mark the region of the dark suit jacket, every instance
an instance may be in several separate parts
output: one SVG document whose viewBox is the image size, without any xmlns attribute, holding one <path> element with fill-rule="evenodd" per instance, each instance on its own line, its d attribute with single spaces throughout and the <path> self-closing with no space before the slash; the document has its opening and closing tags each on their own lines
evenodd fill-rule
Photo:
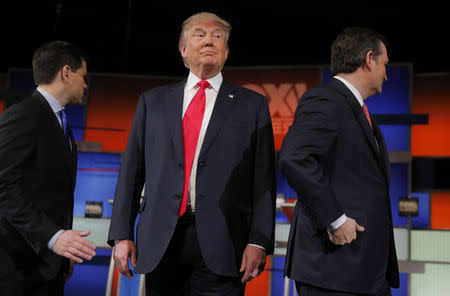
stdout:
<svg viewBox="0 0 450 296">
<path fill-rule="evenodd" d="M 309 90 L 300 99 L 295 115 L 295 119 L 283 142 L 279 157 L 279 165 L 289 184 L 299 194 L 291 227 L 286 258 L 285 273 L 288 277 L 304 283 L 333 290 L 360 293 L 369 293 L 377 290 L 387 281 L 392 287 L 398 287 L 399 281 L 398 268 L 394 243 L 389 194 L 390 168 L 387 149 L 381 131 L 373 119 L 373 132 L 358 101 L 347 87 L 339 80 L 334 79 L 326 86 Z M 365 231 L 357 234 L 357 240 L 343 246 L 334 245 L 328 238 L 327 227 L 344 213 L 365 227 Z"/>
<path fill-rule="evenodd" d="M 73 196 L 76 174 L 76 145 L 71 134 L 71 139 L 73 148 L 71 153 L 68 143 L 65 139 L 63 131 L 50 106 L 43 96 L 37 90 L 31 97 L 6 109 L 0 116 L 0 253 L 10 259 L 9 264 L 1 264 L 0 273 L 10 271 L 14 268 L 36 268 L 45 279 L 52 279 L 60 269 L 63 258 L 48 249 L 47 245 L 52 236 L 60 229 L 71 229 L 73 212 Z"/>
<path fill-rule="evenodd" d="M 267 99 L 256 92 L 223 81 L 213 111 L 199 156 L 196 183 L 196 226 L 200 248 L 207 267 L 217 275 L 238 276 L 243 250 L 249 242 L 263 246 L 268 254 L 273 253 L 274 241 L 275 192 L 274 168 L 275 164 L 273 134 Z M 139 102 L 130 134 L 117 185 L 108 242 L 111 246 L 118 239 L 134 239 L 135 217 L 140 213 L 136 239 L 138 258 L 135 270 L 138 274 L 151 272 L 159 263 L 171 239 L 177 222 L 183 186 L 183 166 L 182 111 L 185 81 L 176 84 L 156 88 L 144 93 Z M 145 182 L 145 194 L 143 202 L 139 207 L 139 199 Z"/>
</svg>

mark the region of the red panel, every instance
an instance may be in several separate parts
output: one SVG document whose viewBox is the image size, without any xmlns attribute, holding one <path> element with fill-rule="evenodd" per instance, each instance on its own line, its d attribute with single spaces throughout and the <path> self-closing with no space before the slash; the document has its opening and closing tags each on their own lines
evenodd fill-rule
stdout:
<svg viewBox="0 0 450 296">
<path fill-rule="evenodd" d="M 266 266 L 264 271 L 256 278 L 249 282 L 246 286 L 245 296 L 265 296 L 269 295 L 269 280 L 271 275 L 269 270 L 268 270 L 271 265 L 271 257 L 267 256 Z"/>
<path fill-rule="evenodd" d="M 4 102 L 2 101 L 0 101 L 0 114 L 3 112 L 4 108 Z"/>
<path fill-rule="evenodd" d="M 411 139 L 411 150 L 412 156 L 450 156 L 450 139 L 448 131 L 450 124 L 450 74 L 439 74 L 441 75 L 418 76 L 414 77 L 414 87 L 412 107 L 412 113 L 419 114 L 429 114 L 429 125 L 413 125 L 411 130 L 412 134 Z"/>
<path fill-rule="evenodd" d="M 293 67 L 291 68 L 272 68 L 226 69 L 224 72 L 224 79 L 236 84 L 238 84 L 258 92 L 267 97 L 271 114 L 275 141 L 275 149 L 280 150 L 282 141 L 293 121 L 295 111 L 300 97 L 309 88 L 320 86 L 321 69 L 318 67 Z"/>
<path fill-rule="evenodd" d="M 127 140 L 134 116 L 136 107 L 140 96 L 143 92 L 154 87 L 172 82 L 175 79 L 157 79 L 148 77 L 115 76 L 97 75 L 93 75 L 90 81 L 86 115 L 86 122 L 85 141 L 102 142 L 102 151 L 115 152 L 121 152 L 125 151 Z"/>
<path fill-rule="evenodd" d="M 438 192 L 440 193 L 432 193 L 431 198 L 431 229 L 450 229 L 450 193 Z"/>
</svg>

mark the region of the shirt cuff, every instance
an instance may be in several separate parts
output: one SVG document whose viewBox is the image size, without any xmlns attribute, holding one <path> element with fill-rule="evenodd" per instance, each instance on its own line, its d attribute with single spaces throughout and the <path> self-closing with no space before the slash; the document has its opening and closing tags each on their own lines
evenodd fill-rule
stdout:
<svg viewBox="0 0 450 296">
<path fill-rule="evenodd" d="M 328 231 L 333 232 L 336 230 L 346 222 L 347 218 L 345 214 L 344 214 L 341 216 L 336 220 L 329 225 L 328 230 Z"/>
<path fill-rule="evenodd" d="M 48 248 L 51 250 L 53 247 L 57 239 L 64 231 L 64 230 L 60 229 L 62 230 L 60 230 L 53 235 L 53 236 L 48 243 Z"/>
<path fill-rule="evenodd" d="M 254 244 L 247 244 L 255 247 L 257 247 L 264 250 L 265 251 L 266 251 L 264 247 Z"/>
</svg>

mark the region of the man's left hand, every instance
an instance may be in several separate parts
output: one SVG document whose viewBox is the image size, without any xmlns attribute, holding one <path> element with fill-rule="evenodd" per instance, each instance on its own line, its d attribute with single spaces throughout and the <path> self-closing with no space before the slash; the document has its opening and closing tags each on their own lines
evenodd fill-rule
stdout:
<svg viewBox="0 0 450 296">
<path fill-rule="evenodd" d="M 261 248 L 251 245 L 247 245 L 246 249 L 244 250 L 240 272 L 245 272 L 241 280 L 242 283 L 245 283 L 257 277 L 264 269 L 266 261 L 266 255 L 265 251 Z"/>
</svg>

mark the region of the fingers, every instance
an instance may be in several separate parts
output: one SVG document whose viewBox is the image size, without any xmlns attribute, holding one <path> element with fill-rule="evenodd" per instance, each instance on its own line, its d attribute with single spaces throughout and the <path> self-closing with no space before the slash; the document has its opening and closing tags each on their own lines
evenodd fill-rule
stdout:
<svg viewBox="0 0 450 296">
<path fill-rule="evenodd" d="M 250 281 L 258 276 L 262 271 L 264 269 L 266 257 L 265 252 L 263 249 L 254 246 L 248 245 L 244 251 L 240 272 L 244 272 L 241 281 L 243 283 Z"/>
<path fill-rule="evenodd" d="M 113 257 L 117 267 L 118 271 L 127 277 L 127 278 L 132 279 L 134 273 L 129 269 L 128 259 L 131 258 L 131 263 L 134 267 L 136 264 L 136 251 L 135 246 L 133 242 L 128 240 L 124 240 L 116 243 L 114 247 L 114 253 Z"/>
<path fill-rule="evenodd" d="M 82 263 L 83 259 L 90 260 L 96 255 L 95 250 L 95 245 L 91 242 L 82 237 L 90 234 L 90 231 L 86 231 L 82 232 L 74 230 L 67 230 L 59 235 L 54 244 L 52 250 L 57 254 L 65 257 L 74 261 L 78 263 Z"/>
<path fill-rule="evenodd" d="M 364 227 L 358 224 L 356 224 L 356 231 L 361 232 L 362 232 L 366 229 Z"/>
</svg>

